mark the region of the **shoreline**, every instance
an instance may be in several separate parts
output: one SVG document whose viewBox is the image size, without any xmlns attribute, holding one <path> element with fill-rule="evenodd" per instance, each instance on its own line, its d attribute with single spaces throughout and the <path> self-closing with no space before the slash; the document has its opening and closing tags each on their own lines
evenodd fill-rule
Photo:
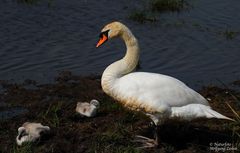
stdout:
<svg viewBox="0 0 240 153">
<path fill-rule="evenodd" d="M 21 84 L 0 81 L 3 91 L 0 95 L 0 100 L 5 104 L 0 106 L 0 111 L 11 108 L 23 108 L 28 110 L 9 119 L 0 119 L 0 152 L 4 153 L 11 152 L 19 153 L 28 152 L 40 153 L 57 152 L 57 153 L 66 152 L 72 152 L 76 153 L 85 152 L 148 152 L 149 150 L 140 150 L 136 149 L 137 144 L 132 142 L 134 135 L 137 134 L 152 137 L 153 135 L 149 119 L 140 112 L 134 112 L 124 108 L 114 100 L 105 94 L 101 88 L 99 76 L 82 77 L 73 75 L 69 72 L 64 72 L 55 78 L 55 83 L 51 84 L 38 84 L 32 80 L 28 80 Z M 232 144 L 228 148 L 240 147 L 239 137 L 240 129 L 239 121 L 235 123 L 223 120 L 211 119 L 197 119 L 190 122 L 174 119 L 161 126 L 159 132 L 162 147 L 150 150 L 151 152 L 176 152 L 180 153 L 187 152 L 207 152 L 219 146 L 213 145 L 218 142 L 220 146 L 224 142 Z M 213 109 L 231 118 L 235 118 L 234 114 L 225 102 L 231 105 L 231 107 L 240 115 L 240 105 L 239 101 L 240 96 L 240 92 L 235 90 L 213 86 L 205 86 L 198 92 L 208 99 L 210 104 Z M 16 146 L 15 140 L 17 133 L 17 128 L 27 121 L 34 122 L 40 122 L 51 127 L 51 132 L 39 142 L 21 147 Z M 97 98 L 100 102 L 100 109 L 95 118 L 89 118 L 79 117 L 75 112 L 75 106 L 78 101 L 89 101 Z M 239 81 L 235 81 L 235 85 L 239 87 Z"/>
</svg>

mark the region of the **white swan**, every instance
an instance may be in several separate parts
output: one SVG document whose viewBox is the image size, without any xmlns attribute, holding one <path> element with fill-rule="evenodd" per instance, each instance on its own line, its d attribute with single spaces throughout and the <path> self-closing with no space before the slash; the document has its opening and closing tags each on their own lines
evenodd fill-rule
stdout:
<svg viewBox="0 0 240 153">
<path fill-rule="evenodd" d="M 144 111 L 153 121 L 157 125 L 162 124 L 166 119 L 174 117 L 180 117 L 184 119 L 189 120 L 200 117 L 226 119 L 233 120 L 211 109 L 207 100 L 202 96 L 187 86 L 182 82 L 172 77 L 160 74 L 141 72 L 132 72 L 135 68 L 139 59 L 139 48 L 138 41 L 129 29 L 123 24 L 119 22 L 113 22 L 108 24 L 101 30 L 100 39 L 96 47 L 98 47 L 108 40 L 115 37 L 119 37 L 124 40 L 127 50 L 124 58 L 113 63 L 106 68 L 102 75 L 101 84 L 104 92 L 120 102 L 125 106 L 134 109 Z M 149 147 L 154 146 L 158 144 L 156 134 L 156 138 Z M 148 141 L 151 139 L 147 139 L 140 137 Z"/>
<path fill-rule="evenodd" d="M 18 128 L 18 136 L 16 137 L 16 141 L 19 146 L 20 146 L 25 142 L 33 142 L 39 139 L 41 135 L 42 132 L 46 132 L 50 130 L 51 129 L 47 126 L 44 126 L 40 123 L 35 123 L 25 122 L 22 126 Z"/>
<path fill-rule="evenodd" d="M 80 114 L 81 115 L 89 117 L 94 117 L 96 115 L 97 109 L 98 109 L 100 104 L 99 101 L 98 101 L 94 99 L 89 102 L 91 103 L 83 102 L 79 102 L 77 103 L 76 112 Z"/>
</svg>

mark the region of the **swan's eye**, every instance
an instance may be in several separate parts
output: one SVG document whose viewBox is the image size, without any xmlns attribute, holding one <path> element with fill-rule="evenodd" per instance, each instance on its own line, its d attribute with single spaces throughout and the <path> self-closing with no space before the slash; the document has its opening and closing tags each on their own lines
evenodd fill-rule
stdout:
<svg viewBox="0 0 240 153">
<path fill-rule="evenodd" d="M 108 31 L 101 32 L 99 36 L 99 38 L 103 38 L 104 36 L 108 37 L 108 32 L 111 30 L 106 30 Z"/>
</svg>

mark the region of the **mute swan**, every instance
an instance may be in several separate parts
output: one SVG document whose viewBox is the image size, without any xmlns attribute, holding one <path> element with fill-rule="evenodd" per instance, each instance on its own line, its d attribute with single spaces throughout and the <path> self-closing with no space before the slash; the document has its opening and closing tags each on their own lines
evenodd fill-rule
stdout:
<svg viewBox="0 0 240 153">
<path fill-rule="evenodd" d="M 18 136 L 16 137 L 16 141 L 19 146 L 20 146 L 25 142 L 33 142 L 40 138 L 42 132 L 46 132 L 50 130 L 51 129 L 47 126 L 44 126 L 40 123 L 35 123 L 25 122 L 22 126 L 18 128 Z"/>
<path fill-rule="evenodd" d="M 189 120 L 200 117 L 226 119 L 233 120 L 211 109 L 207 100 L 202 96 L 177 79 L 169 76 L 160 74 L 143 72 L 131 72 L 135 69 L 139 59 L 139 48 L 138 41 L 129 29 L 123 24 L 119 22 L 113 22 L 108 24 L 101 30 L 100 39 L 97 44 L 96 47 L 100 46 L 108 40 L 117 37 L 122 38 L 125 43 L 127 50 L 125 55 L 122 59 L 115 62 L 108 66 L 104 71 L 102 75 L 101 82 L 102 87 L 105 93 L 112 97 L 127 107 L 132 109 L 144 111 L 153 121 L 155 125 L 155 140 L 140 136 L 137 137 L 143 139 L 140 141 L 146 143 L 145 147 L 153 147 L 158 145 L 157 126 L 163 123 L 167 118 L 179 117 L 183 119 Z"/>
<path fill-rule="evenodd" d="M 98 101 L 94 99 L 89 102 L 91 103 L 83 102 L 79 102 L 77 103 L 76 112 L 77 112 L 82 115 L 84 116 L 91 117 L 95 116 L 98 108 L 99 108 L 99 101 Z"/>
</svg>

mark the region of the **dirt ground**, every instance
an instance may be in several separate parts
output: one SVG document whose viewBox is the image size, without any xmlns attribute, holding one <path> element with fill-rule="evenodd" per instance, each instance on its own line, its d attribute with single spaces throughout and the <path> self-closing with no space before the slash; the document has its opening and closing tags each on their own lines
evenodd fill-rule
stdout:
<svg viewBox="0 0 240 153">
<path fill-rule="evenodd" d="M 217 152 L 217 148 L 222 149 L 226 149 L 224 152 L 240 152 L 240 121 L 234 122 L 224 120 L 210 119 L 197 119 L 193 121 L 182 121 L 178 119 L 170 120 L 159 128 L 160 146 L 154 149 L 138 149 L 139 144 L 133 142 L 135 134 L 153 137 L 153 128 L 150 123 L 150 119 L 140 112 L 134 112 L 124 108 L 102 91 L 100 84 L 100 76 L 86 77 L 75 76 L 68 72 L 62 72 L 55 80 L 57 81 L 52 84 L 40 84 L 31 80 L 27 80 L 23 83 L 19 84 L 11 83 L 7 81 L 0 81 L 2 87 L 2 91 L 0 95 L 0 101 L 7 105 L 0 106 L 0 110 L 6 110 L 10 108 L 21 107 L 27 109 L 26 112 L 9 119 L 0 119 L 0 152 L 3 153 L 63 153 L 82 153 L 86 152 L 101 153 L 138 153 L 142 152 L 181 153 L 186 153 Z M 199 91 L 204 97 L 208 98 L 209 102 L 213 109 L 227 116 L 237 120 L 236 116 L 227 105 L 226 103 L 230 104 L 237 114 L 240 114 L 240 93 L 225 87 L 208 86 L 203 88 Z M 51 132 L 45 135 L 37 142 L 19 147 L 16 144 L 15 139 L 17 135 L 17 128 L 27 121 L 32 122 L 40 122 L 44 125 L 50 126 Z M 92 99 L 98 99 L 101 105 L 96 117 L 91 118 L 87 118 L 79 116 L 75 113 L 75 109 L 77 101 L 89 101 Z M 236 80 L 235 86 L 240 86 Z M 218 146 L 225 143 L 225 146 Z"/>
</svg>

